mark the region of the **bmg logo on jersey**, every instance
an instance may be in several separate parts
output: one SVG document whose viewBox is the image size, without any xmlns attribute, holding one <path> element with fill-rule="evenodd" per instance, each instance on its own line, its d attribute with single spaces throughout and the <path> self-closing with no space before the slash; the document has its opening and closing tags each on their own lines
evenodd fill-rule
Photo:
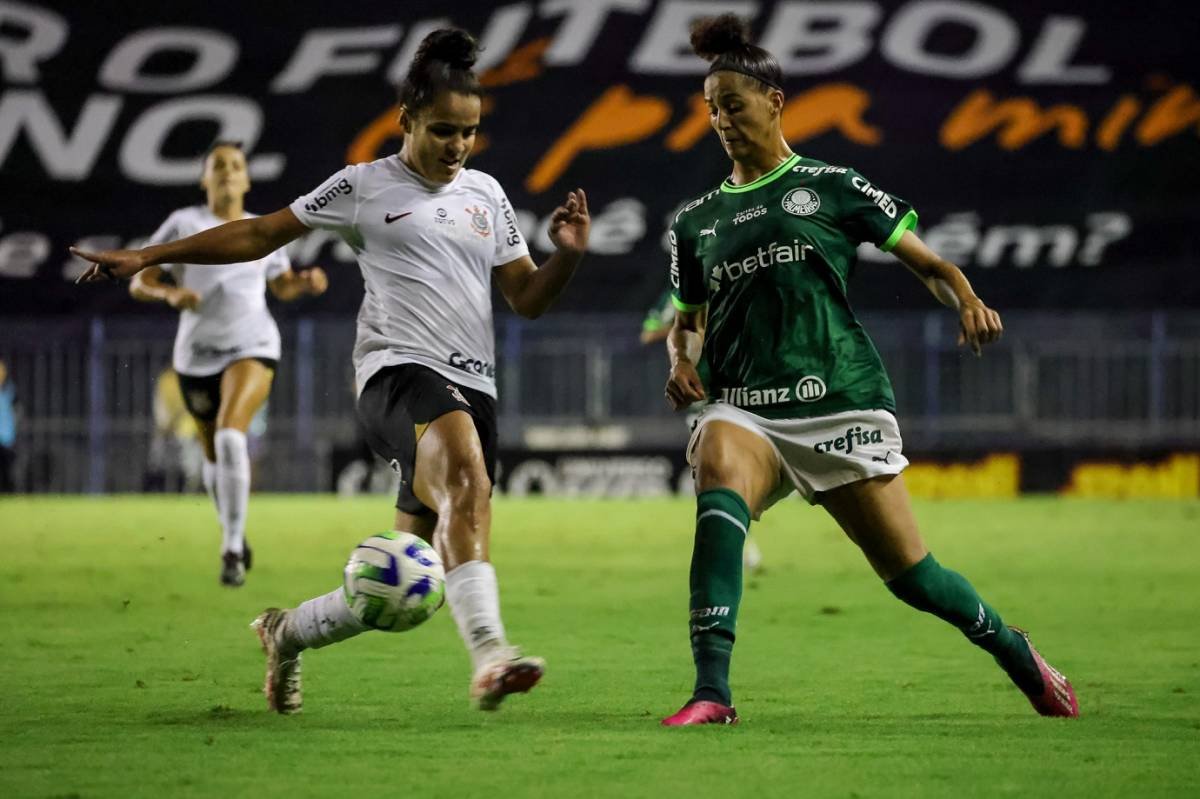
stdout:
<svg viewBox="0 0 1200 799">
<path fill-rule="evenodd" d="M 512 247 L 518 246 L 521 240 L 521 235 L 518 228 L 515 215 L 506 198 L 501 200 L 501 207 L 506 229 L 506 245 Z"/>
<path fill-rule="evenodd" d="M 352 194 L 353 187 L 347 178 L 341 178 L 337 183 L 324 190 L 318 190 L 303 207 L 307 210 L 314 213 L 326 207 L 339 196 Z"/>
</svg>

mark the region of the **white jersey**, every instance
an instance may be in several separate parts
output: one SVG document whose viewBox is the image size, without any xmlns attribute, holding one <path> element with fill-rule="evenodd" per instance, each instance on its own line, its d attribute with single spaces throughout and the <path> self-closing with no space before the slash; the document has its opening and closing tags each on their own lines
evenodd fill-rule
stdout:
<svg viewBox="0 0 1200 799">
<path fill-rule="evenodd" d="M 431 368 L 452 381 L 496 397 L 491 270 L 529 254 L 506 194 L 494 178 L 479 171 L 462 169 L 449 184 L 435 185 L 421 178 L 396 155 L 371 162 L 346 167 L 289 207 L 306 227 L 336 231 L 355 252 L 366 287 L 358 318 L 353 360 L 360 393 L 373 374 L 386 366 L 413 363 Z"/>
<path fill-rule="evenodd" d="M 167 264 L 161 267 L 180 286 L 198 292 L 201 300 L 196 310 L 182 310 L 173 353 L 173 366 L 178 373 L 193 376 L 207 376 L 220 373 L 234 360 L 256 357 L 278 360 L 280 356 L 280 333 L 267 308 L 265 297 L 266 281 L 290 270 L 290 260 L 282 248 L 257 261 L 222 265 Z M 190 236 L 225 223 L 206 206 L 200 205 L 180 209 L 171 214 L 151 237 L 148 244 L 159 244 Z M 253 214 L 246 213 L 243 218 L 253 218 Z"/>
</svg>

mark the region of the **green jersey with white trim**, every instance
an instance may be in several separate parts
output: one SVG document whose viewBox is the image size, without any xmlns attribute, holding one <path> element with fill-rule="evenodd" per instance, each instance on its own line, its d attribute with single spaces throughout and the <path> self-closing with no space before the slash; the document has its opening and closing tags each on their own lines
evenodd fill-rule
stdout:
<svg viewBox="0 0 1200 799">
<path fill-rule="evenodd" d="M 725 401 L 771 419 L 821 416 L 852 410 L 884 409 L 895 412 L 894 394 L 880 357 L 848 301 L 847 286 L 860 242 L 868 241 L 888 252 L 918 220 L 911 205 L 877 188 L 855 170 L 793 155 L 766 175 L 740 187 L 725 181 L 719 188 L 685 205 L 670 230 L 672 296 L 677 309 L 691 311 L 709 306 L 703 356 L 710 370 L 704 382 L 710 400 Z"/>
</svg>

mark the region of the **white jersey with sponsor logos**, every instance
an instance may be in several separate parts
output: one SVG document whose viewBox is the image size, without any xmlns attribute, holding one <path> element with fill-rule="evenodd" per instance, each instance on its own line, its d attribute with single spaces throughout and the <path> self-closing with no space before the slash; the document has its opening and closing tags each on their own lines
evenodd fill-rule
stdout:
<svg viewBox="0 0 1200 799">
<path fill-rule="evenodd" d="M 296 199 L 289 208 L 306 227 L 336 231 L 355 252 L 365 284 L 353 356 L 357 385 L 360 392 L 372 375 L 386 366 L 413 363 L 429 367 L 451 380 L 495 397 L 494 337 L 491 295 L 491 270 L 529 254 L 506 194 L 494 178 L 476 170 L 462 169 L 448 185 L 434 185 L 423 179 L 395 156 L 345 167 L 309 194 Z"/>
<path fill-rule="evenodd" d="M 233 361 L 245 358 L 259 357 L 277 360 L 280 356 L 280 333 L 267 308 L 265 297 L 266 281 L 290 270 L 290 262 L 285 250 L 279 249 L 256 261 L 223 265 L 168 264 L 161 267 L 179 286 L 195 290 L 202 298 L 196 310 L 182 310 L 173 353 L 173 366 L 178 373 L 194 376 L 206 376 L 220 373 Z M 171 214 L 150 238 L 148 244 L 159 244 L 190 236 L 224 223 L 207 206 L 199 205 L 180 209 Z M 243 218 L 251 218 L 256 215 L 246 213 Z"/>
</svg>

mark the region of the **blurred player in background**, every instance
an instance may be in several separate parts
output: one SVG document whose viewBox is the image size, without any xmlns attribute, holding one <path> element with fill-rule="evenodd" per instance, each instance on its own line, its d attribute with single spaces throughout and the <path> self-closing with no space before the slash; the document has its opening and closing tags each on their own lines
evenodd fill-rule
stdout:
<svg viewBox="0 0 1200 799">
<path fill-rule="evenodd" d="M 895 596 L 958 627 L 970 642 L 988 652 L 1043 716 L 1076 716 L 1079 708 L 1070 684 L 1043 660 L 1022 631 L 1007 626 L 964 577 L 941 566 L 926 549 L 912 513 L 901 473 L 905 466 L 892 389 L 878 354 L 849 305 L 846 285 L 861 241 L 894 253 L 960 320 L 960 340 L 976 352 L 1001 335 L 1001 318 L 975 295 L 960 269 L 931 252 L 912 231 L 917 216 L 908 204 L 877 189 L 857 172 L 793 154 L 781 134 L 782 74 L 773 55 L 749 42 L 745 25 L 731 14 L 701 21 L 693 29 L 692 48 L 712 63 L 703 87 L 712 125 L 733 164 L 732 175 L 719 188 L 685 205 L 669 233 L 676 319 L 668 340 L 672 369 L 665 393 L 677 409 L 709 397 L 687 448 L 697 479 L 696 535 L 690 578 L 690 632 L 697 677 L 692 698 L 663 724 L 736 723 L 728 677 L 742 587 L 741 552 L 750 521 L 794 489 L 832 515 Z M 697 369 L 701 347 L 708 374 L 702 379 Z"/>
<path fill-rule="evenodd" d="M 205 456 L 202 473 L 204 485 L 217 510 L 222 529 L 221 584 L 232 587 L 241 586 L 252 563 L 251 551 L 244 538 L 251 479 L 247 434 L 251 421 L 267 398 L 280 355 L 280 334 L 263 297 L 267 286 L 276 297 L 287 302 L 305 295 L 319 296 L 327 288 L 327 278 L 320 267 L 294 272 L 283 248 L 274 248 L 258 257 L 231 264 L 227 269 L 196 268 L 183 258 L 159 261 L 132 276 L 130 295 L 143 302 L 163 302 L 181 312 L 172 361 L 187 408 L 196 421 Z M 244 198 L 251 187 L 245 155 L 239 142 L 214 143 L 206 154 L 200 184 L 206 195 L 206 203 L 175 210 L 149 239 L 150 247 L 208 230 L 229 221 L 258 218 L 244 209 Z"/>
<path fill-rule="evenodd" d="M 4 361 L 0 359 L 0 493 L 12 493 L 15 489 L 16 439 L 19 410 L 15 384 L 9 375 L 7 365 Z"/>
<path fill-rule="evenodd" d="M 676 311 L 672 298 L 673 289 L 669 284 L 649 309 L 643 323 L 639 340 L 644 344 L 650 344 L 666 340 L 673 325 Z M 743 550 L 743 566 L 746 571 L 753 574 L 762 570 L 762 553 L 753 536 L 748 531 Z M 703 406 L 703 401 L 689 406 L 686 421 L 689 428 L 694 424 Z"/>
<path fill-rule="evenodd" d="M 143 482 L 143 490 L 173 491 L 182 488 L 193 492 L 201 482 L 203 466 L 206 462 L 196 422 L 185 404 L 178 375 L 169 365 L 159 373 L 154 382 L 153 405 L 154 432 L 151 440 L 147 461 L 147 472 Z"/>
<path fill-rule="evenodd" d="M 490 175 L 464 168 L 479 128 L 482 90 L 472 69 L 478 48 L 473 37 L 459 29 L 441 29 L 424 38 L 400 91 L 400 124 L 406 135 L 399 154 L 344 168 L 287 208 L 257 219 L 232 223 L 178 242 L 144 250 L 77 254 L 95 264 L 80 280 L 130 276 L 153 264 L 171 261 L 222 263 L 262 257 L 314 228 L 337 231 L 355 251 L 365 284 L 354 353 L 359 414 L 370 445 L 401 475 L 395 527 L 431 539 L 445 563 L 447 600 L 474 665 L 468 694 L 476 708 L 494 710 L 508 694 L 527 691 L 542 678 L 544 662 L 509 645 L 500 614 L 497 579 L 489 558 L 491 495 L 497 444 L 491 287 L 493 279 L 514 311 L 528 319 L 542 315 L 564 289 L 585 252 L 591 222 L 583 190 L 572 191 L 552 216 L 548 234 L 557 250 L 539 267 L 534 264 L 503 189 Z M 290 610 L 268 609 L 254 622 L 267 654 L 266 691 L 271 708 L 284 713 L 301 709 L 300 652 L 346 639 L 367 629 L 350 611 L 340 587 Z"/>
</svg>

